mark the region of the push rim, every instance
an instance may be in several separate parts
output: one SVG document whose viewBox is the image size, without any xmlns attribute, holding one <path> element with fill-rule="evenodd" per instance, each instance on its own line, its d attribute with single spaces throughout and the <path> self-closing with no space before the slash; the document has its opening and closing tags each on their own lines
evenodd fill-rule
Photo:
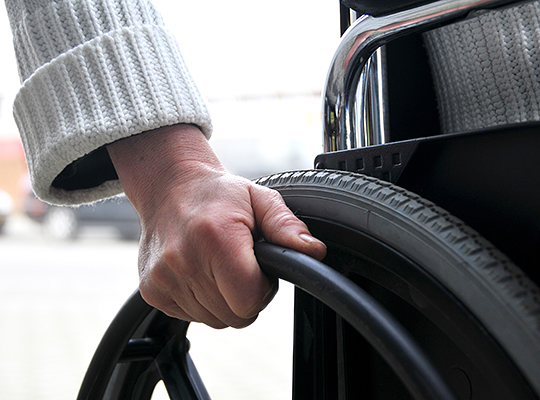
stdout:
<svg viewBox="0 0 540 400">
<path fill-rule="evenodd" d="M 293 171 L 262 178 L 258 183 L 278 190 L 292 210 L 308 224 L 313 234 L 327 243 L 330 255 L 324 261 L 347 275 L 366 289 L 386 307 L 409 329 L 450 381 L 455 381 L 454 390 L 464 398 L 482 398 L 515 399 L 534 398 L 538 395 L 540 336 L 538 328 L 538 288 L 516 267 L 488 243 L 460 221 L 423 199 L 391 184 L 357 174 L 338 171 Z M 389 388 L 387 371 L 381 369 L 379 374 L 367 374 L 372 377 L 381 376 L 384 381 L 378 383 Z M 357 357 L 373 357 L 363 349 Z M 347 365 L 347 370 L 355 371 L 354 365 Z"/>
</svg>

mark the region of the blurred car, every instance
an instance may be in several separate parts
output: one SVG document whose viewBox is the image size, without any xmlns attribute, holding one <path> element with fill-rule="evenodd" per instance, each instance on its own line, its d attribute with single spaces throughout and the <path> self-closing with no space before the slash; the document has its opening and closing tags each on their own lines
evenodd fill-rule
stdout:
<svg viewBox="0 0 540 400">
<path fill-rule="evenodd" d="M 41 224 L 45 233 L 49 236 L 59 239 L 75 239 L 83 229 L 89 227 L 114 227 L 124 239 L 135 240 L 139 238 L 141 230 L 138 214 L 125 195 L 122 195 L 88 205 L 76 207 L 63 207 L 50 205 L 38 199 L 32 192 L 25 198 L 24 209 L 26 215 Z"/>
<path fill-rule="evenodd" d="M 5 191 L 0 189 L 0 234 L 3 233 L 6 222 L 13 209 L 13 201 L 10 195 Z"/>
</svg>

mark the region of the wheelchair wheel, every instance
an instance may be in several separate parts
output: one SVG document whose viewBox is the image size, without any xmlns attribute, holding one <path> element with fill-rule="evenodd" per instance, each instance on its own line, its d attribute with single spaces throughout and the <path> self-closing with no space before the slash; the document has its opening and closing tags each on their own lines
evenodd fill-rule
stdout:
<svg viewBox="0 0 540 400">
<path fill-rule="evenodd" d="M 346 172 L 313 170 L 288 172 L 261 178 L 257 183 L 278 190 L 294 213 L 307 223 L 312 233 L 327 244 L 329 251 L 324 262 L 356 282 L 374 297 L 401 322 L 431 358 L 460 399 L 531 399 L 540 397 L 540 316 L 539 289 L 514 264 L 471 229 L 432 203 L 391 184 L 361 175 Z M 294 399 L 358 398 L 373 399 L 408 399 L 409 395 L 395 376 L 354 330 L 334 315 L 330 315 L 313 302 L 309 295 L 297 293 L 295 336 Z M 324 364 L 330 372 L 323 374 L 315 371 Z M 323 333 L 324 339 L 317 339 L 316 332 Z"/>
</svg>

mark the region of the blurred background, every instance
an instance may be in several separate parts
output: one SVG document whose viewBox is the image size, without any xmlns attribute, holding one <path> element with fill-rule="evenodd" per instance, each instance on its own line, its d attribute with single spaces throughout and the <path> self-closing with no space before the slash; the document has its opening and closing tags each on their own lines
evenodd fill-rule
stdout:
<svg viewBox="0 0 540 400">
<path fill-rule="evenodd" d="M 24 157 L 11 109 L 19 83 L 3 0 L 0 7 L 0 211 L 0 398 L 14 400 L 51 400 L 74 399 L 91 357 L 103 333 L 119 308 L 137 286 L 137 218 L 129 203 L 122 198 L 74 210 L 51 207 L 34 198 L 29 188 Z M 338 0 L 276 0 L 270 3 L 239 0 L 219 1 L 153 0 L 178 40 L 189 68 L 213 115 L 214 132 L 211 143 L 229 171 L 251 179 L 283 170 L 311 168 L 315 155 L 321 152 L 320 96 L 329 63 L 339 40 Z M 214 331 L 198 325 L 190 326 L 193 358 L 213 399 L 290 399 L 292 347 L 292 287 L 282 284 L 277 298 L 251 327 L 241 330 Z M 154 398 L 164 398 L 163 389 Z"/>
</svg>

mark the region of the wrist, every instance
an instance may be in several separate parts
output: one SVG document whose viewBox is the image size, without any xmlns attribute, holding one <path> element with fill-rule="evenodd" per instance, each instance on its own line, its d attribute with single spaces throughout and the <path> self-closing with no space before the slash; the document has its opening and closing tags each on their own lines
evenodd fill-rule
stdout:
<svg viewBox="0 0 540 400">
<path fill-rule="evenodd" d="M 152 212 L 173 192 L 176 196 L 186 191 L 189 183 L 199 179 L 206 174 L 224 174 L 225 170 L 200 129 L 194 125 L 180 124 L 161 128 L 115 142 L 107 146 L 108 151 L 123 187 L 124 191 L 139 213 Z"/>
</svg>

